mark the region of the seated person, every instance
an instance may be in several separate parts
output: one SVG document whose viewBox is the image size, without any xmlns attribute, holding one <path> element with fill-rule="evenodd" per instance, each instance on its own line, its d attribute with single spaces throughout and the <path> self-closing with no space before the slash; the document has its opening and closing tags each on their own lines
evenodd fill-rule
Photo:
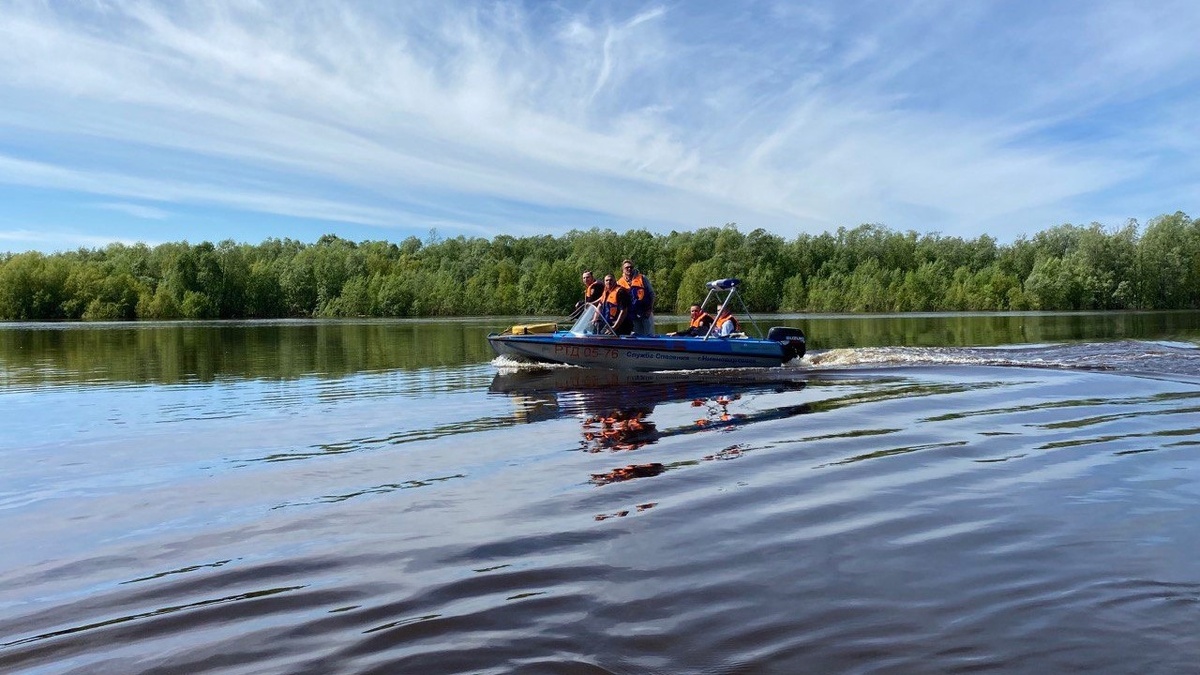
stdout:
<svg viewBox="0 0 1200 675">
<path fill-rule="evenodd" d="M 739 322 L 732 316 L 728 307 L 722 305 L 715 321 L 716 328 L 714 332 L 717 336 L 724 337 L 730 337 L 735 333 L 739 333 L 741 329 Z"/>
<path fill-rule="evenodd" d="M 689 310 L 690 318 L 690 326 L 686 329 L 666 334 L 672 336 L 680 336 L 703 337 L 708 334 L 711 325 L 713 321 L 712 316 L 703 311 L 702 307 L 697 304 L 692 304 Z"/>
</svg>

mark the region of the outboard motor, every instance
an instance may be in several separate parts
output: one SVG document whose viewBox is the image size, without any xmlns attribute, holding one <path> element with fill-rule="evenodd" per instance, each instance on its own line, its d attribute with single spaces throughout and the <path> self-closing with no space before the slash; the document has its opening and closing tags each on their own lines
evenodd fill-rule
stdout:
<svg viewBox="0 0 1200 675">
<path fill-rule="evenodd" d="M 804 332 L 797 328 L 776 326 L 770 328 L 767 335 L 767 339 L 779 342 L 783 345 L 785 363 L 793 359 L 803 358 L 806 351 L 806 341 Z"/>
</svg>

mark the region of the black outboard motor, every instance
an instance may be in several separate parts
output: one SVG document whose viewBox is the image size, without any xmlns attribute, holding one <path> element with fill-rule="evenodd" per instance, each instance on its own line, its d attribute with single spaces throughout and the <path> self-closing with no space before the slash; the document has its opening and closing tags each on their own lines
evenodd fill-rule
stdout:
<svg viewBox="0 0 1200 675">
<path fill-rule="evenodd" d="M 770 328 L 767 335 L 767 339 L 779 342 L 783 345 L 785 363 L 795 358 L 802 358 L 806 351 L 806 340 L 803 331 L 797 328 L 776 326 Z"/>
</svg>

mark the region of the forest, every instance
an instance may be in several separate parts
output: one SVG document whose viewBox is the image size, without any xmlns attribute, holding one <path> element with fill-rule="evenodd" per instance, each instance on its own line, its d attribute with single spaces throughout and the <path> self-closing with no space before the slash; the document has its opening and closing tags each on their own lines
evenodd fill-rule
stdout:
<svg viewBox="0 0 1200 675">
<path fill-rule="evenodd" d="M 631 258 L 654 285 L 659 313 L 680 313 L 703 296 L 706 280 L 741 277 L 744 298 L 752 312 L 868 312 L 1066 310 L 1156 310 L 1200 308 L 1200 221 L 1179 212 L 1116 228 L 1063 224 L 1003 245 L 986 234 L 973 239 L 895 231 L 874 223 L 788 240 L 758 228 L 745 234 L 734 224 L 659 235 L 644 231 L 574 230 L 560 236 L 472 238 L 410 237 L 397 244 L 385 241 L 354 242 L 329 234 L 312 243 L 273 238 L 258 244 L 220 242 L 114 245 L 49 254 L 30 252 L 0 254 L 0 320 L 229 319 L 299 317 L 400 317 L 567 314 L 581 295 L 580 271 L 617 272 L 621 259 Z"/>
</svg>

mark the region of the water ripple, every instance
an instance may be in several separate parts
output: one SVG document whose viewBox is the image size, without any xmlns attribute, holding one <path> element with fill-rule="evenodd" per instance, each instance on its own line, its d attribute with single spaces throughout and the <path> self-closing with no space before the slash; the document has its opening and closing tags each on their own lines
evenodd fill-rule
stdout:
<svg viewBox="0 0 1200 675">
<path fill-rule="evenodd" d="M 0 479 L 5 528 L 0 535 L 0 671 L 104 673 L 499 673 L 954 672 L 1190 672 L 1200 655 L 1200 564 L 1194 516 L 1200 489 L 1198 383 L 1187 376 L 1134 374 L 1123 360 L 1112 369 L 946 363 L 930 357 L 923 363 L 822 364 L 773 372 L 616 376 L 569 369 L 494 374 L 485 363 L 440 381 L 441 370 L 395 377 L 375 373 L 323 382 L 319 378 L 66 392 L 60 386 L 10 399 L 21 433 L 0 443 L 8 469 Z M 1120 350 L 1074 346 L 985 355 L 1015 362 Z M 59 421 L 39 411 L 64 408 L 80 403 L 78 418 Z M 1187 352 L 1174 345 L 1149 345 L 1146 353 Z"/>
</svg>

